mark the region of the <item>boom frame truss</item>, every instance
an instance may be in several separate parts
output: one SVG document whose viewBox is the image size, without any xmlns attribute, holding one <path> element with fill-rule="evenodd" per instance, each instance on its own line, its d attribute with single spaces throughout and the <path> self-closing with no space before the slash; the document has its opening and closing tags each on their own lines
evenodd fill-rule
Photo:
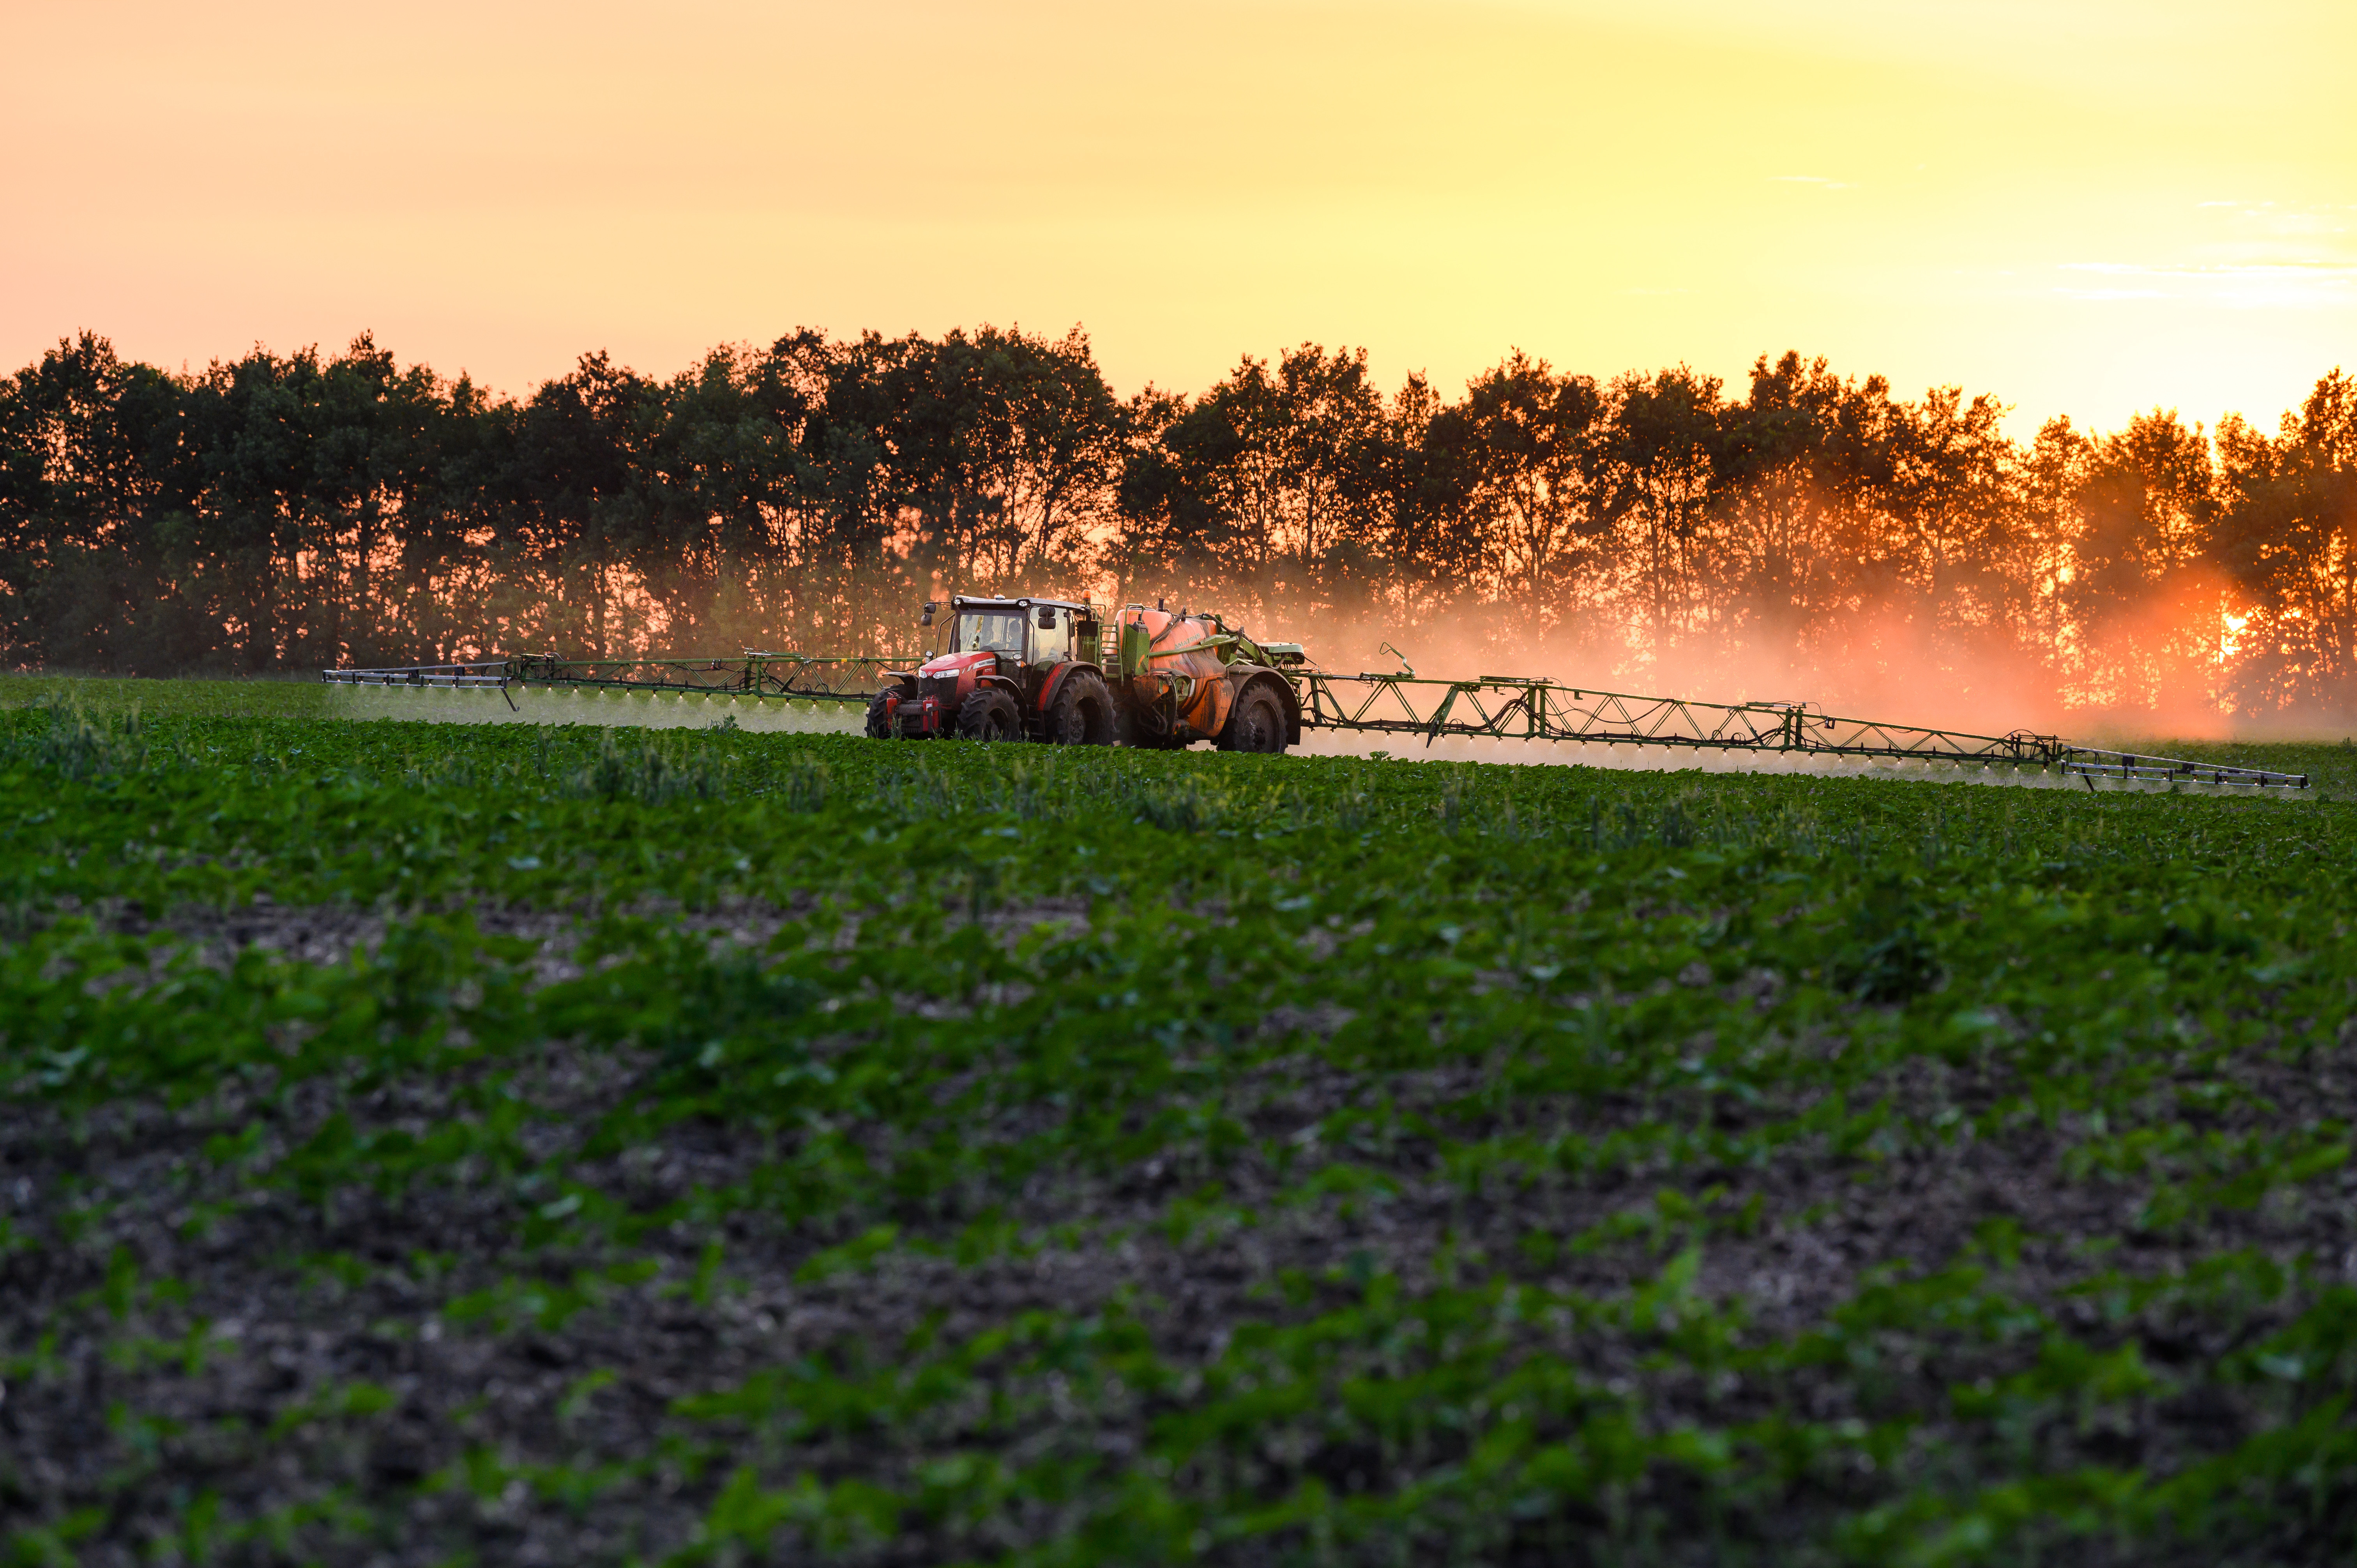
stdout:
<svg viewBox="0 0 2357 1568">
<path fill-rule="evenodd" d="M 1999 736 L 1830 715 L 1813 703 L 1777 702 L 1720 703 L 1575 688 L 1535 678 L 1492 676 L 1460 682 L 1380 672 L 1343 675 L 1310 669 L 1291 672 L 1302 703 L 1303 727 L 1423 735 L 1427 746 L 1441 736 L 1648 746 L 1777 755 L 1868 758 L 2046 768 L 2087 779 L 2091 788 L 2097 779 L 2304 789 L 2308 776 L 2120 752 L 2018 729 Z"/>
</svg>

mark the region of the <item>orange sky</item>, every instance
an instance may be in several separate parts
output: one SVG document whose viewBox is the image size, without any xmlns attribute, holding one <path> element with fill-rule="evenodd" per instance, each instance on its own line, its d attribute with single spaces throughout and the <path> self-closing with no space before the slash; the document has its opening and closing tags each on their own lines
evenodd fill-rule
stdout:
<svg viewBox="0 0 2357 1568">
<path fill-rule="evenodd" d="M 1236 360 L 1305 339 L 1367 346 L 1384 383 L 1420 366 L 1451 391 L 1512 345 L 1598 376 L 1682 360 L 1729 377 L 1788 346 L 1891 377 L 1904 393 L 1952 381 L 2014 403 L 2018 434 L 2057 411 L 2107 427 L 2156 403 L 2206 421 L 2236 408 L 2267 424 L 2328 369 L 2357 362 L 2357 5 L 2348 0 L 1523 0 L 1518 4 L 640 4 L 167 5 L 9 5 L 0 48 L 0 366 L 14 368 L 81 327 L 109 334 L 124 353 L 172 364 L 347 339 L 364 328 L 402 356 L 521 392 L 592 347 L 662 374 L 719 340 L 767 340 L 797 325 L 895 332 L 992 321 L 1053 332 L 1083 322 L 1115 386 L 1200 389 Z"/>
</svg>

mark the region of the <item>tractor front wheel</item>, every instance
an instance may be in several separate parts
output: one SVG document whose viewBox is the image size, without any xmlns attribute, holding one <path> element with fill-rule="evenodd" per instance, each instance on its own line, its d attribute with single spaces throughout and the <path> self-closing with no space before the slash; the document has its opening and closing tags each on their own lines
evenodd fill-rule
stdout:
<svg viewBox="0 0 2357 1568">
<path fill-rule="evenodd" d="M 1019 741 L 1022 737 L 1022 715 L 1013 698 L 1001 689 L 987 686 L 970 694 L 961 705 L 957 731 L 963 738 L 987 742 Z"/>
<path fill-rule="evenodd" d="M 892 735 L 891 716 L 887 704 L 892 696 L 898 694 L 895 691 L 888 690 L 875 694 L 871 699 L 866 712 L 866 733 L 870 738 L 890 738 Z"/>
</svg>

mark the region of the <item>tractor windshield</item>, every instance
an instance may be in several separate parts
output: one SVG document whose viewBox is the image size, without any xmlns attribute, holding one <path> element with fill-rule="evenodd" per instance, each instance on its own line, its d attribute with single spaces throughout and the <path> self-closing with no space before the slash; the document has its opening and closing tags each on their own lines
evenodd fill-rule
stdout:
<svg viewBox="0 0 2357 1568">
<path fill-rule="evenodd" d="M 998 610 L 967 610 L 958 617 L 954 647 L 956 651 L 993 650 L 1020 657 L 1024 650 L 1025 616 L 1017 609 Z"/>
</svg>

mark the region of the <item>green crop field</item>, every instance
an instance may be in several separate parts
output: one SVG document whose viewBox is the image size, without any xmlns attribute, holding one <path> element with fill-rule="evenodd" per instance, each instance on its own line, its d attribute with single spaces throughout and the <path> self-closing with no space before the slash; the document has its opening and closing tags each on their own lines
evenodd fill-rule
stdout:
<svg viewBox="0 0 2357 1568">
<path fill-rule="evenodd" d="M 2227 799 L 1903 781 L 867 742 L 834 736 L 338 722 L 311 686 L 0 683 L 0 1562 L 53 1563 L 2311 1563 L 2357 1552 L 2357 774 L 2346 747 L 2224 746 L 2208 754 L 2316 773 L 2324 799 Z"/>
</svg>

